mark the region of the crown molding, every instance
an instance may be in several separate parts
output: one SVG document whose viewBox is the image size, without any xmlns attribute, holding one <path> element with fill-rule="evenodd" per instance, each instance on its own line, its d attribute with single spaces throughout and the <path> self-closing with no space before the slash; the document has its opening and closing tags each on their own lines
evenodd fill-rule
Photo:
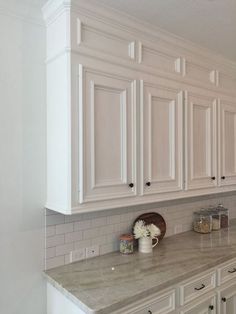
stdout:
<svg viewBox="0 0 236 314">
<path fill-rule="evenodd" d="M 89 17 L 117 28 L 137 35 L 152 41 L 162 41 L 184 50 L 185 52 L 199 57 L 207 63 L 209 61 L 213 62 L 218 67 L 217 70 L 226 70 L 236 71 L 236 62 L 228 59 L 221 55 L 220 55 L 213 51 L 192 42 L 151 24 L 140 20 L 132 16 L 111 7 L 106 6 L 93 0 L 88 1 L 86 0 L 50 0 L 42 7 L 43 16 L 47 24 L 49 24 L 63 11 L 67 9 Z"/>
</svg>

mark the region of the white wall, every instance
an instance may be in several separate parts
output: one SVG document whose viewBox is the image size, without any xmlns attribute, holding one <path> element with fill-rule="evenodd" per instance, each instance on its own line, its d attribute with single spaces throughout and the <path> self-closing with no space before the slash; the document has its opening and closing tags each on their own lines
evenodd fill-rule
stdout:
<svg viewBox="0 0 236 314">
<path fill-rule="evenodd" d="M 45 202 L 45 137 L 46 129 L 45 122 L 46 118 L 45 91 L 45 67 L 44 63 L 45 53 L 45 31 L 43 25 L 36 24 L 33 14 L 37 8 L 30 8 L 28 4 L 36 1 L 13 0 L 5 1 L 0 0 L 0 144 L 0 209 L 1 213 L 0 224 L 0 314 L 46 314 L 45 306 L 46 298 L 44 282 L 42 275 L 44 264 L 44 211 L 43 206 Z M 8 5 L 7 9 L 2 7 Z"/>
</svg>

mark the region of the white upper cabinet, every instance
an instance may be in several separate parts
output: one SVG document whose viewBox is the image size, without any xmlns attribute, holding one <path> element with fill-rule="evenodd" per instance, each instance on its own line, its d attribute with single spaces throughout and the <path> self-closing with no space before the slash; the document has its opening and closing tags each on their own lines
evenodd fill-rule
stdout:
<svg viewBox="0 0 236 314">
<path fill-rule="evenodd" d="M 79 112 L 81 119 L 81 130 L 80 143 L 81 147 L 80 154 L 80 166 L 79 170 L 80 176 L 80 203 L 103 200 L 129 197 L 136 195 L 136 148 L 135 143 L 136 125 L 136 82 L 127 78 L 109 74 L 101 71 L 95 71 L 84 68 L 80 66 L 81 89 L 78 91 L 84 93 L 80 99 Z"/>
<path fill-rule="evenodd" d="M 236 105 L 227 101 L 221 100 L 218 117 L 219 127 L 219 182 L 221 186 L 236 184 Z"/>
<path fill-rule="evenodd" d="M 185 161 L 186 169 L 185 167 L 186 181 L 186 189 L 208 188 L 217 186 L 217 161 L 216 138 L 216 112 L 217 100 L 214 98 L 206 96 L 203 94 L 192 92 L 186 93 L 185 116 L 185 139 L 186 157 Z"/>
<path fill-rule="evenodd" d="M 174 36 L 148 26 L 140 21 L 129 19 L 117 11 L 93 4 L 86 0 L 51 0 L 42 8 L 47 28 L 47 198 L 46 207 L 64 214 L 78 213 L 151 203 L 167 200 L 236 190 L 236 64 L 208 52 Z"/>
<path fill-rule="evenodd" d="M 177 89 L 155 85 L 154 82 L 147 82 L 141 81 L 140 105 L 141 109 L 140 113 L 141 121 L 141 132 L 140 136 L 141 140 L 141 194 L 147 194 L 162 193 L 181 190 L 182 186 L 182 119 L 183 93 Z"/>
</svg>

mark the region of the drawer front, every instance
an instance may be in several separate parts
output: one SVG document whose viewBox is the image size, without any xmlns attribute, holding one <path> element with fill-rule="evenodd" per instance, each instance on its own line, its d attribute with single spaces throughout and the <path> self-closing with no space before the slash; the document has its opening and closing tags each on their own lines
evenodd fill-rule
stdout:
<svg viewBox="0 0 236 314">
<path fill-rule="evenodd" d="M 190 301 L 195 299 L 202 295 L 206 294 L 205 293 L 210 291 L 216 287 L 216 275 L 215 271 L 200 277 L 195 277 L 188 281 L 180 285 L 180 304 L 183 305 L 189 302 Z"/>
<path fill-rule="evenodd" d="M 236 260 L 235 260 L 228 263 L 218 269 L 218 285 L 220 285 L 236 277 Z"/>
<path fill-rule="evenodd" d="M 171 313 L 172 314 L 175 309 L 175 290 L 172 290 L 165 293 L 155 296 L 157 297 L 154 296 L 147 301 L 147 300 L 143 302 L 144 303 L 138 305 L 134 305 L 128 309 L 123 309 L 122 312 L 118 312 L 118 313 L 127 314 L 167 314 Z"/>
</svg>

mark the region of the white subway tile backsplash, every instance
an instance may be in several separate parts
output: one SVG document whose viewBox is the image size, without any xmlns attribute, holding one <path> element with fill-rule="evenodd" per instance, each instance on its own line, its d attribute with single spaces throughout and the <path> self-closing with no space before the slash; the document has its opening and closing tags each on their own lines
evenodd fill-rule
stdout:
<svg viewBox="0 0 236 314">
<path fill-rule="evenodd" d="M 236 195 L 220 196 L 214 196 L 180 200 L 164 202 L 159 204 L 152 204 L 141 206 L 134 208 L 123 208 L 114 210 L 68 216 L 64 216 L 48 210 L 46 212 L 46 269 L 70 263 L 70 251 L 78 249 L 90 247 L 94 245 L 98 245 L 100 250 L 100 254 L 106 254 L 115 251 L 119 249 L 119 238 L 121 234 L 131 232 L 134 219 L 140 215 L 147 212 L 159 212 L 164 218 L 167 225 L 166 237 L 170 236 L 181 230 L 184 232 L 192 229 L 192 220 L 193 212 L 203 207 L 214 205 L 221 203 L 230 209 L 230 218 L 236 218 Z"/>
<path fill-rule="evenodd" d="M 85 220 L 83 221 L 78 221 L 74 223 L 74 231 L 85 230 L 91 228 L 91 220 Z"/>
<path fill-rule="evenodd" d="M 70 244 L 65 244 L 57 246 L 56 247 L 56 256 L 58 256 L 68 254 L 72 251 L 74 250 L 74 246 L 73 243 L 68 243 Z"/>
<path fill-rule="evenodd" d="M 83 236 L 83 232 L 81 231 L 76 231 L 78 232 L 74 232 L 65 234 L 65 243 L 69 243 L 74 242 L 81 240 L 82 240 Z"/>
<path fill-rule="evenodd" d="M 66 224 L 62 224 L 56 225 L 56 234 L 63 234 L 71 232 L 73 232 L 74 226 L 74 224 L 72 223 L 64 223 Z"/>
<path fill-rule="evenodd" d="M 55 235 L 56 231 L 56 226 L 54 225 L 52 226 L 46 226 L 46 237 L 49 237 Z"/>
<path fill-rule="evenodd" d="M 63 244 L 64 244 L 65 238 L 65 236 L 63 235 L 54 235 L 56 236 L 48 237 L 46 240 L 46 246 L 47 248 L 60 245 Z"/>
<path fill-rule="evenodd" d="M 120 223 L 121 219 L 121 215 L 115 215 L 111 216 L 108 216 L 107 219 L 107 224 L 116 224 Z"/>
<path fill-rule="evenodd" d="M 83 248 L 90 247 L 92 245 L 91 240 L 90 238 L 89 240 L 85 240 L 74 242 L 74 248 L 75 250 Z"/>
<path fill-rule="evenodd" d="M 46 269 L 48 269 L 63 265 L 64 265 L 65 259 L 63 255 L 61 256 L 54 257 L 52 258 L 46 259 Z"/>
<path fill-rule="evenodd" d="M 50 247 L 52 248 L 47 248 L 46 251 L 46 256 L 47 258 L 51 258 L 55 257 L 56 253 L 56 247 Z"/>
<path fill-rule="evenodd" d="M 102 218 L 97 218 L 92 220 L 91 222 L 91 226 L 92 228 L 106 225 L 107 221 L 107 217 L 100 217 Z"/>
<path fill-rule="evenodd" d="M 54 215 L 50 215 L 46 217 L 47 222 L 47 226 L 61 224 L 65 222 L 65 216 L 61 214 L 56 214 Z"/>
<path fill-rule="evenodd" d="M 84 230 L 83 233 L 83 239 L 91 239 L 96 237 L 100 235 L 100 229 L 98 228 L 94 228 L 92 229 Z"/>
</svg>

